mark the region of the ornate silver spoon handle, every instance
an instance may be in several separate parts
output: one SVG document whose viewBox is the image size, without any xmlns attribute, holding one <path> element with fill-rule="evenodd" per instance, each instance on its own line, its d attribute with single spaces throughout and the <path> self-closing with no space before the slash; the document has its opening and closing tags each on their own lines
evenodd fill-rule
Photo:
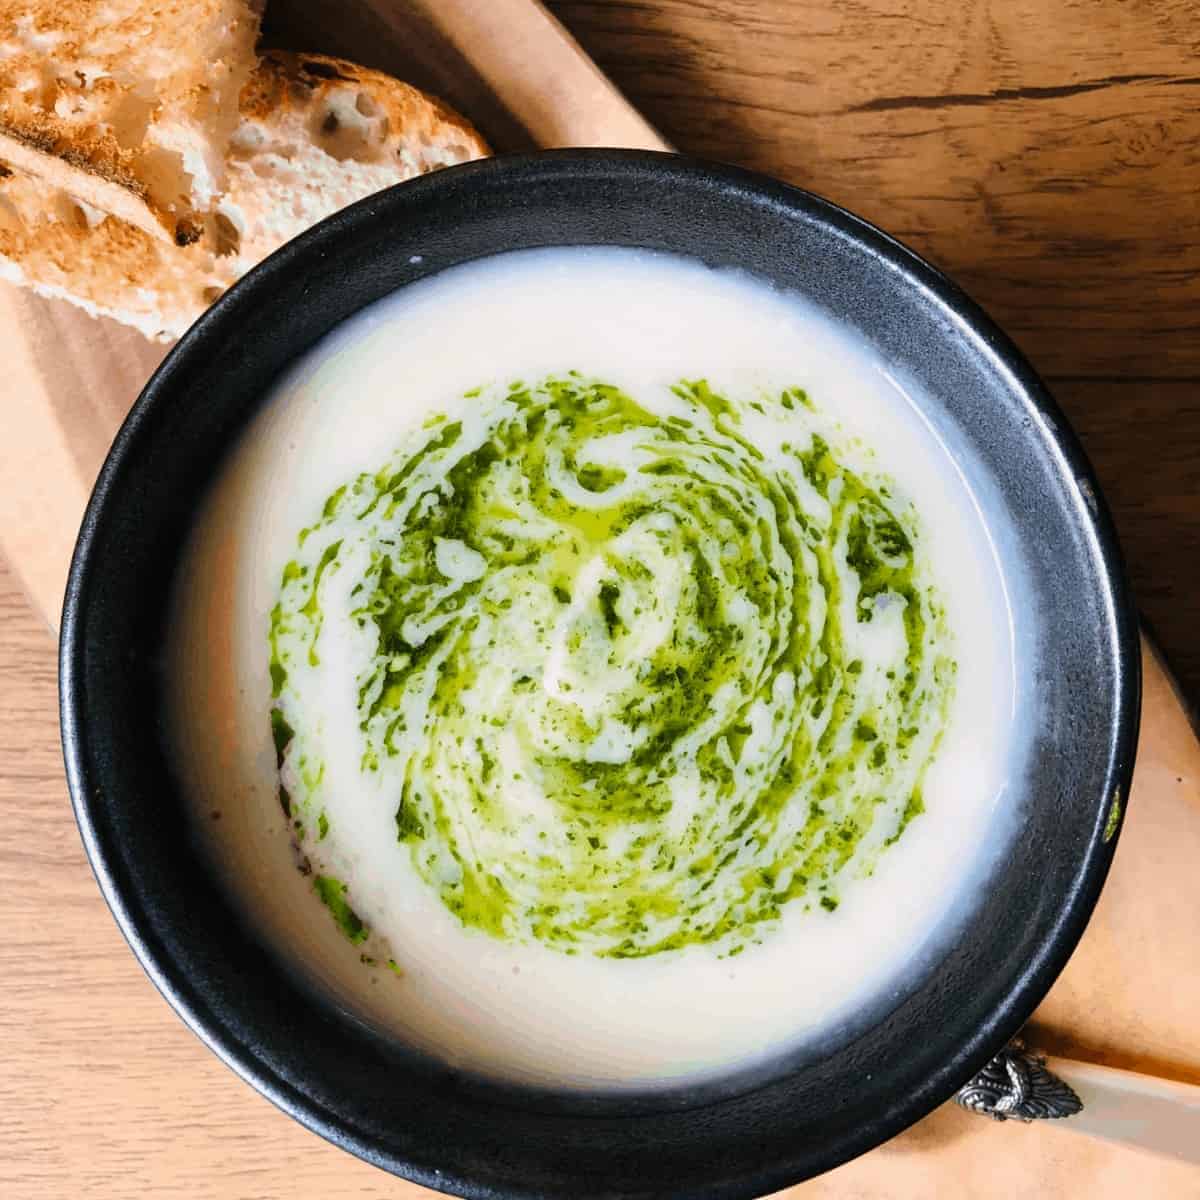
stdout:
<svg viewBox="0 0 1200 1200">
<path fill-rule="evenodd" d="M 1078 1094 L 1064 1081 L 1047 1069 L 1045 1056 L 1027 1049 L 1020 1037 L 1014 1039 L 956 1094 L 956 1101 L 963 1108 L 988 1116 L 998 1121 L 1013 1119 L 1024 1121 L 1070 1117 L 1080 1112 L 1083 1106 Z"/>
<path fill-rule="evenodd" d="M 1014 1119 L 1024 1121 L 1070 1117 L 1061 1127 L 1108 1141 L 1117 1142 L 1200 1165 L 1200 1085 L 1071 1059 L 1051 1058 L 1028 1049 L 1019 1038 L 1014 1041 L 958 1092 L 956 1099 L 963 1108 L 1001 1120 Z"/>
</svg>

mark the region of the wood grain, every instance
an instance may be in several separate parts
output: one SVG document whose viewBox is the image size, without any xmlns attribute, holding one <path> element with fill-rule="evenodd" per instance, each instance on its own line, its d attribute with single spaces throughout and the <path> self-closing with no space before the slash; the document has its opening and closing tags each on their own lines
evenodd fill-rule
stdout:
<svg viewBox="0 0 1200 1200">
<path fill-rule="evenodd" d="M 886 228 L 952 275 L 1011 333 L 1048 381 L 1080 433 L 1113 505 L 1141 605 L 1190 697 L 1200 696 L 1200 25 L 1194 0 L 616 0 L 552 0 L 551 8 L 647 118 L 681 151 L 736 162 L 819 192 Z"/>
<path fill-rule="evenodd" d="M 19 407 L 9 436 L 0 436 L 0 551 L 20 567 L 25 587 L 47 622 L 57 625 L 65 579 L 81 515 L 112 439 L 133 400 L 164 355 L 166 348 L 149 342 L 137 332 L 107 319 L 90 320 L 62 301 L 51 301 L 6 283 L 0 284 L 0 342 L 3 346 L 3 383 L 14 390 L 10 403 Z M 54 389 L 36 389 L 26 384 L 52 375 L 59 383 Z"/>
<path fill-rule="evenodd" d="M 970 286 L 1049 374 L 1200 376 L 1200 341 L 1192 337 L 1200 261 L 1200 30 L 1191 0 L 1046 2 L 1042 0 L 862 0 L 595 2 L 565 0 L 551 6 L 641 110 L 680 150 L 730 159 L 820 191 L 899 235 Z"/>
</svg>

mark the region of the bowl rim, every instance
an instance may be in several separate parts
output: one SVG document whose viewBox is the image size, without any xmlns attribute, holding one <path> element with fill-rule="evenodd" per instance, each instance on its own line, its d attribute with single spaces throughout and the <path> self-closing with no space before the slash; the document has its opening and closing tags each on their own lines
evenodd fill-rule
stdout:
<svg viewBox="0 0 1200 1200">
<path fill-rule="evenodd" d="M 91 868 L 114 918 L 149 978 L 192 1031 L 244 1080 L 307 1128 L 369 1162 L 431 1188 L 472 1196 L 527 1195 L 455 1173 L 428 1170 L 382 1150 L 334 1111 L 319 1104 L 273 1070 L 195 992 L 188 977 L 151 932 L 146 912 L 135 905 L 131 885 L 94 814 L 84 680 L 84 619 L 92 577 L 105 569 L 93 554 L 113 492 L 120 487 L 129 460 L 142 439 L 151 437 L 154 412 L 168 402 L 178 372 L 211 339 L 235 336 L 241 313 L 271 294 L 277 278 L 303 270 L 304 264 L 335 252 L 346 231 L 454 183 L 464 186 L 505 175 L 574 178 L 637 166 L 707 178 L 708 183 L 754 193 L 784 207 L 816 215 L 823 225 L 871 252 L 913 286 L 924 289 L 980 338 L 1043 423 L 1042 436 L 1055 447 L 1087 500 L 1087 517 L 1111 603 L 1106 606 L 1115 654 L 1114 742 L 1108 760 L 1103 795 L 1116 797 L 1117 827 L 1109 830 L 1102 819 L 1089 833 L 1077 879 L 1040 951 L 987 1023 L 925 1088 L 817 1156 L 808 1177 L 838 1165 L 881 1143 L 943 1103 L 1014 1036 L 1055 981 L 1082 936 L 1109 870 L 1128 799 L 1140 710 L 1140 650 L 1137 620 L 1112 519 L 1092 469 L 1070 425 L 1031 365 L 985 311 L 939 270 L 890 235 L 821 196 L 739 167 L 657 151 L 585 149 L 502 155 L 446 169 L 389 188 L 336 213 L 283 246 L 242 278 L 194 323 L 150 377 L 117 434 L 90 496 L 73 555 L 63 603 L 59 655 L 60 721 L 65 767 L 72 805 Z M 713 1189 L 711 1195 L 754 1196 L 796 1182 L 795 1172 L 766 1162 L 756 1174 Z"/>
</svg>

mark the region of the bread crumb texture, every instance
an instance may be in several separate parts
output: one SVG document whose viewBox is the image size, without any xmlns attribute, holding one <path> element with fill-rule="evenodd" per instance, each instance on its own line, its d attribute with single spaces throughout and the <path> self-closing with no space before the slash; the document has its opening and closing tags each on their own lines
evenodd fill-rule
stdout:
<svg viewBox="0 0 1200 1200">
<path fill-rule="evenodd" d="M 209 210 L 223 188 L 225 147 L 238 120 L 238 99 L 254 69 L 261 3 L 229 0 L 0 0 L 0 154 L 20 155 L 22 169 L 72 189 L 88 203 L 112 197 L 114 188 L 124 191 L 128 210 L 120 214 L 154 233 L 157 222 L 171 238 L 194 238 L 196 214 Z"/>
</svg>

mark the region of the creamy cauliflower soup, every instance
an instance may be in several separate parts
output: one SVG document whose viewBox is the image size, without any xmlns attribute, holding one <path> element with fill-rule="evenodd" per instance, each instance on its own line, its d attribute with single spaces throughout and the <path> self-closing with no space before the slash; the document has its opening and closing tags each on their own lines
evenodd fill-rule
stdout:
<svg viewBox="0 0 1200 1200">
<path fill-rule="evenodd" d="M 223 471 L 201 516 L 181 574 L 171 652 L 178 756 L 216 861 L 253 921 L 349 1012 L 454 1065 L 495 1078 L 622 1089 L 700 1081 L 757 1068 L 888 992 L 951 916 L 1003 812 L 1013 721 L 1013 649 L 1005 587 L 982 510 L 958 466 L 881 360 L 807 304 L 742 275 L 651 252 L 593 248 L 512 253 L 445 271 L 369 307 L 319 343 L 281 379 Z"/>
</svg>

